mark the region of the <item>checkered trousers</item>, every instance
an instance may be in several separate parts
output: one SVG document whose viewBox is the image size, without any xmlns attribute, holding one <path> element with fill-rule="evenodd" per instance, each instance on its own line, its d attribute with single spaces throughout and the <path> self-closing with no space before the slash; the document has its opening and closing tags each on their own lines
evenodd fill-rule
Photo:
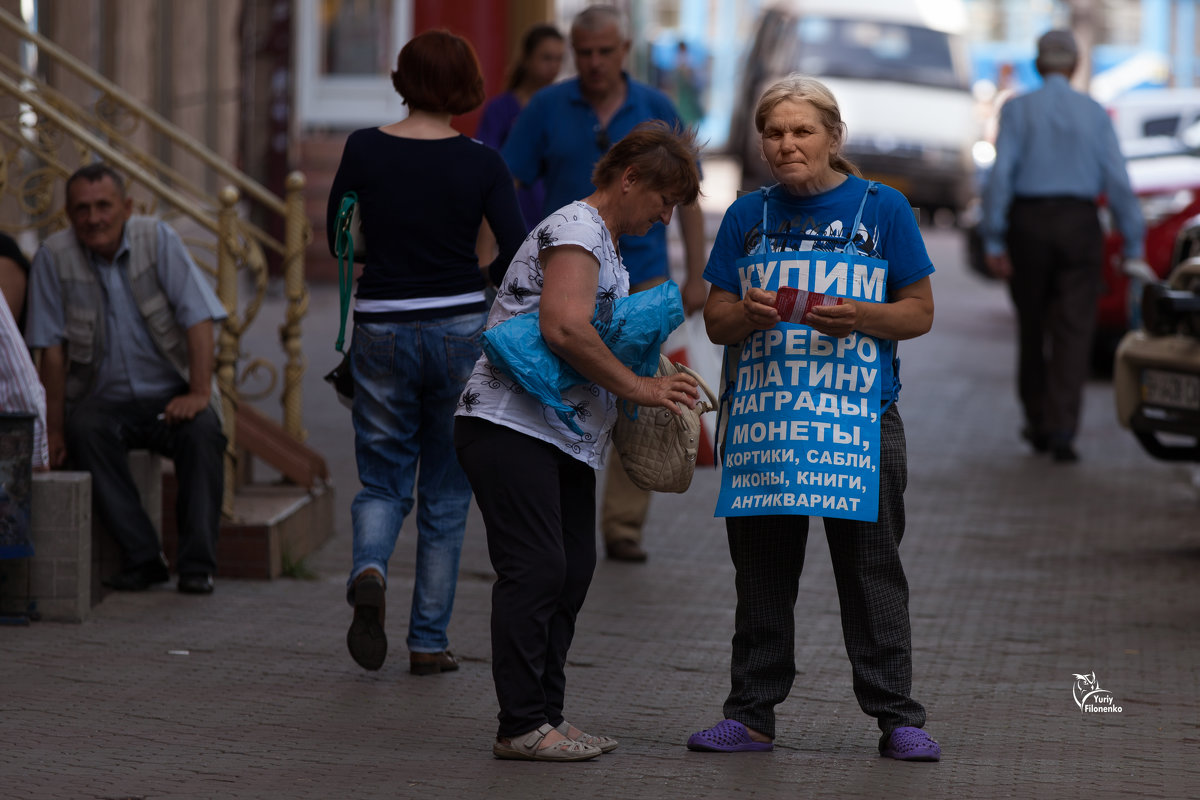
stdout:
<svg viewBox="0 0 1200 800">
<path fill-rule="evenodd" d="M 854 692 L 864 712 L 877 718 L 884 740 L 895 727 L 924 725 L 925 709 L 911 697 L 911 634 L 908 610 L 908 586 L 897 551 L 906 526 L 903 496 L 907 481 L 906 445 L 902 420 L 894 402 L 881 418 L 879 521 L 875 523 L 829 518 L 824 521 L 839 598 L 845 644 L 852 667 Z M 724 715 L 772 737 L 776 736 L 774 707 L 786 699 L 795 679 L 795 609 L 808 532 L 808 517 L 787 515 L 726 518 L 729 547 L 736 574 L 737 603 L 731 665 L 731 691 L 724 705 Z"/>
</svg>

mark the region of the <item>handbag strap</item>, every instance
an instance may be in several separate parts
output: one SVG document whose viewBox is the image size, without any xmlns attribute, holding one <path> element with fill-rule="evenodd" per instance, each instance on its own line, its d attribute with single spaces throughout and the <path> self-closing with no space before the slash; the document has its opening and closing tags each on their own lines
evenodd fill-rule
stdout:
<svg viewBox="0 0 1200 800">
<path fill-rule="evenodd" d="M 694 378 L 707 396 L 708 400 L 700 400 L 695 408 L 698 414 L 702 414 L 713 410 L 717 407 L 718 399 L 703 377 L 697 372 L 688 366 L 678 362 L 670 362 L 677 371 L 682 372 Z M 661 358 L 666 359 L 665 355 Z"/>
<path fill-rule="evenodd" d="M 338 260 L 340 303 L 340 326 L 334 348 L 339 352 L 344 353 L 344 338 L 352 290 L 354 245 L 351 223 L 358 200 L 357 194 L 352 191 L 345 193 L 341 199 L 336 219 L 334 250 Z"/>
<path fill-rule="evenodd" d="M 657 376 L 669 375 L 673 371 L 688 374 L 696 380 L 698 385 L 707 396 L 708 400 L 700 399 L 694 409 L 698 416 L 716 409 L 718 405 L 718 398 L 701 375 L 687 365 L 673 361 L 664 354 L 660 354 L 659 366 L 656 372 Z M 620 403 L 624 414 L 630 419 L 636 419 L 641 406 L 626 400 L 621 400 Z"/>
</svg>

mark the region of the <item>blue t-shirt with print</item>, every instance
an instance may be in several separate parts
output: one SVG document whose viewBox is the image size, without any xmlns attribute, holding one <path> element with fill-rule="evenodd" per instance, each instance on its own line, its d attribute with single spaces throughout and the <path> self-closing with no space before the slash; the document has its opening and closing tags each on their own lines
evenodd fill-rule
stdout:
<svg viewBox="0 0 1200 800">
<path fill-rule="evenodd" d="M 608 148 L 626 135 L 639 123 L 656 118 L 672 125 L 681 124 L 675 107 L 666 95 L 623 74 L 627 87 L 626 99 L 605 128 L 601 128 L 598 117 L 580 91 L 578 78 L 567 80 L 538 91 L 520 113 L 501 150 L 502 155 L 514 177 L 524 185 L 531 185 L 540 178 L 546 187 L 541 218 L 525 220 L 530 229 L 535 228 L 540 219 L 573 201 L 582 200 L 595 190 L 590 178 L 593 168 Z M 669 277 L 665 226 L 657 222 L 644 237 L 624 236 L 620 238 L 621 257 L 633 285 L 655 277 Z"/>
<path fill-rule="evenodd" d="M 849 175 L 840 185 L 826 192 L 810 196 L 792 195 L 779 185 L 770 188 L 766 219 L 769 245 L 773 251 L 841 251 L 847 240 L 847 228 L 852 225 L 867 188 L 867 181 Z M 888 262 L 887 284 L 888 300 L 893 292 L 933 273 L 934 269 L 926 249 L 911 206 L 901 192 L 878 183 L 876 189 L 867 200 L 854 240 L 860 254 Z M 758 249 L 763 219 L 763 191 L 740 196 L 727 210 L 718 231 L 703 276 L 715 286 L 741 297 L 741 288 L 735 263 Z M 880 358 L 882 369 L 881 404 L 884 408 L 898 396 L 900 385 L 894 341 L 880 339 Z"/>
</svg>

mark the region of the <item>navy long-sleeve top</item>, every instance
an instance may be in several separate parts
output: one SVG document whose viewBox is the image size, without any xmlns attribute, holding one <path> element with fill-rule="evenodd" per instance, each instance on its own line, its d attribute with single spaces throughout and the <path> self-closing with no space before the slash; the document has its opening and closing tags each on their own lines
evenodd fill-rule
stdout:
<svg viewBox="0 0 1200 800">
<path fill-rule="evenodd" d="M 331 254 L 334 247 L 336 215 L 344 192 L 357 192 L 368 253 L 356 293 L 355 319 L 398 321 L 447 316 L 482 306 L 485 282 L 480 272 L 475 246 L 482 220 L 486 219 L 496 236 L 499 253 L 487 269 L 492 282 L 497 285 L 526 234 L 511 175 L 498 152 L 466 136 L 431 140 L 395 137 L 373 127 L 355 131 L 349 136 L 331 189 L 327 210 L 327 230 Z"/>
</svg>

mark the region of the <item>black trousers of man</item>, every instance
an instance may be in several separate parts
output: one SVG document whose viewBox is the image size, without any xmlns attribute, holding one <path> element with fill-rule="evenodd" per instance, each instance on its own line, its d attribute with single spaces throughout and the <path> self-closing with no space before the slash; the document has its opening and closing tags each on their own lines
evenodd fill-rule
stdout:
<svg viewBox="0 0 1200 800">
<path fill-rule="evenodd" d="M 1029 434 L 1051 445 L 1071 444 L 1077 431 L 1082 403 L 1082 394 L 1088 374 L 1098 302 L 1102 289 L 1103 236 L 1094 202 L 1073 198 L 1017 198 L 1010 207 L 1007 246 L 1013 269 L 1009 285 L 1018 320 L 1018 390 Z"/>
<path fill-rule="evenodd" d="M 216 572 L 216 546 L 224 481 L 223 462 L 226 440 L 215 412 L 207 407 L 190 421 L 172 425 L 158 418 L 171 397 L 114 403 L 87 397 L 68 414 L 65 433 L 69 457 L 75 467 L 92 474 L 93 502 L 99 516 L 121 547 L 124 570 L 137 567 L 157 559 L 162 547 L 157 534 L 143 506 L 129 466 L 128 451 L 135 449 L 148 449 L 173 459 L 178 487 L 176 506 L 178 549 L 175 567 L 180 574 L 197 573 L 212 575 Z"/>
</svg>

